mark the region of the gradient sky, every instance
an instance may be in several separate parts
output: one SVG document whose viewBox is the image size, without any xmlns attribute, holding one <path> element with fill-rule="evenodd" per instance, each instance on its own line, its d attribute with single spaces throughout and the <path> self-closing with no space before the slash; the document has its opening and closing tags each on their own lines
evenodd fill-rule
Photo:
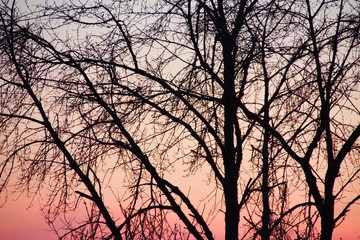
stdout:
<svg viewBox="0 0 360 240">
<path fill-rule="evenodd" d="M 50 231 L 39 209 L 37 197 L 30 208 L 29 206 L 32 200 L 23 196 L 15 201 L 16 196 L 9 195 L 7 201 L 4 206 L 0 207 L 0 240 L 48 240 L 57 239 L 56 235 Z M 341 226 L 336 229 L 332 238 L 335 240 L 343 239 L 344 240 L 353 240 L 360 239 L 360 201 L 358 205 L 353 205 Z M 218 222 L 213 222 L 212 226 L 218 226 L 212 228 L 217 239 L 221 240 L 225 237 L 221 236 L 223 232 L 223 222 L 220 216 Z M 0 195 L 0 205 L 5 201 L 4 195 Z M 360 186 L 358 183 L 357 188 L 360 192 Z M 41 0 L 37 0 L 36 2 L 41 2 Z M 113 209 L 117 209 L 116 205 Z"/>
</svg>

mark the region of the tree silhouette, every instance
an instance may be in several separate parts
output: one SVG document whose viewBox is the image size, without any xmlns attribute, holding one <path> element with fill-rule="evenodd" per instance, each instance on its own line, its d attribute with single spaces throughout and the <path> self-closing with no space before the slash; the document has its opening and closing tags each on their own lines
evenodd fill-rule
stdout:
<svg viewBox="0 0 360 240">
<path fill-rule="evenodd" d="M 225 239 L 331 239 L 333 231 L 360 196 L 347 197 L 345 193 L 359 180 L 359 110 L 357 105 L 359 90 L 359 31 L 360 27 L 359 4 L 355 1 L 212 1 L 192 0 L 140 1 L 118 1 L 108 2 L 95 0 L 86 3 L 78 2 L 21 7 L 14 1 L 2 1 L 0 34 L 1 42 L 0 98 L 1 158 L 1 192 L 8 187 L 9 181 L 17 175 L 16 190 L 49 196 L 42 206 L 47 220 L 60 239 L 218 239 L 214 232 L 216 222 L 223 219 Z M 83 219 L 68 217 L 75 208 L 86 213 Z M 110 207 L 110 201 L 117 201 L 118 208 Z"/>
</svg>

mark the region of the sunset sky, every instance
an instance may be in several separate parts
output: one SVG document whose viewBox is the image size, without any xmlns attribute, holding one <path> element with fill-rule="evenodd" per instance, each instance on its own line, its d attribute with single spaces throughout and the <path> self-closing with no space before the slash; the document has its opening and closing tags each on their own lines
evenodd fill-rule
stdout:
<svg viewBox="0 0 360 240">
<path fill-rule="evenodd" d="M 46 223 L 40 204 L 44 204 L 51 192 L 54 199 L 61 199 L 64 206 L 71 208 L 75 206 L 80 208 L 66 216 L 87 219 L 83 205 L 97 202 L 98 206 L 106 206 L 114 219 L 107 221 L 109 227 L 117 235 L 120 223 L 140 209 L 140 214 L 126 220 L 135 222 L 137 217 L 147 215 L 142 210 L 158 211 L 160 209 L 165 212 L 171 207 L 174 212 L 168 214 L 171 223 L 176 224 L 181 222 L 174 213 L 176 209 L 181 209 L 197 231 L 204 216 L 206 223 L 203 224 L 200 234 L 207 233 L 205 225 L 213 218 L 209 226 L 216 240 L 223 240 L 225 236 L 224 215 L 234 216 L 228 213 L 238 213 L 239 205 L 245 209 L 240 217 L 240 239 L 244 235 L 244 216 L 250 216 L 248 227 L 255 231 L 262 228 L 260 234 L 266 235 L 267 230 L 275 231 L 273 219 L 278 218 L 292 228 L 294 234 L 296 227 L 302 228 L 305 221 L 312 217 L 311 213 L 320 212 L 322 216 L 330 216 L 323 213 L 324 199 L 332 199 L 335 194 L 337 202 L 335 205 L 335 218 L 347 203 L 360 194 L 359 156 L 352 155 L 341 163 L 340 171 L 326 172 L 327 160 L 339 160 L 330 156 L 335 152 L 337 154 L 346 148 L 339 149 L 341 146 L 332 142 L 332 125 L 329 124 L 325 132 L 323 125 L 330 123 L 332 118 L 337 125 L 345 127 L 334 130 L 334 139 L 345 145 L 346 140 L 360 122 L 358 106 L 360 105 L 359 87 L 355 83 L 359 78 L 349 71 L 344 75 L 344 90 L 334 91 L 334 99 L 338 97 L 340 107 L 326 113 L 331 106 L 330 101 L 322 101 L 323 88 L 321 64 L 318 64 L 323 56 L 313 56 L 316 53 L 316 41 L 312 47 L 310 40 L 286 41 L 280 35 L 268 40 L 295 43 L 289 47 L 279 43 L 279 50 L 283 56 L 279 59 L 287 59 L 287 51 L 295 49 L 292 58 L 296 59 L 298 54 L 309 57 L 299 57 L 299 61 L 285 60 L 282 67 L 282 61 L 269 57 L 269 63 L 265 62 L 265 43 L 268 39 L 257 39 L 251 30 L 248 36 L 239 31 L 239 45 L 237 45 L 237 37 L 232 37 L 225 24 L 226 31 L 220 31 L 222 25 L 215 21 L 214 29 L 220 28 L 219 33 L 213 34 L 209 40 L 206 34 L 216 30 L 207 30 L 208 23 L 205 24 L 203 41 L 205 46 L 209 41 L 209 54 L 204 46 L 204 57 L 213 52 L 211 71 L 197 64 L 202 55 L 196 56 L 198 41 L 194 41 L 196 51 L 188 53 L 187 40 L 184 43 L 179 40 L 192 35 L 186 32 L 179 39 L 168 40 L 169 33 L 163 33 L 160 27 L 153 29 L 166 36 L 160 41 L 147 32 L 149 30 L 145 19 L 142 32 L 150 35 L 151 37 L 136 33 L 130 37 L 121 29 L 122 15 L 118 19 L 114 17 L 114 29 L 120 26 L 122 38 L 114 37 L 114 42 L 98 38 L 92 43 L 99 52 L 107 51 L 111 42 L 115 47 L 106 54 L 100 53 L 109 58 L 94 61 L 81 57 L 78 62 L 72 58 L 72 52 L 65 50 L 61 54 L 49 47 L 49 53 L 44 50 L 44 57 L 36 52 L 28 60 L 19 54 L 19 60 L 26 59 L 14 68 L 3 67 L 17 62 L 16 51 L 13 50 L 13 35 L 25 34 L 26 38 L 20 43 L 19 52 L 27 42 L 35 39 L 34 46 L 48 46 L 39 40 L 36 34 L 27 35 L 30 32 L 27 28 L 20 27 L 18 32 L 0 36 L 11 36 L 6 44 L 0 44 L 5 53 L 10 50 L 15 52 L 7 55 L 0 52 L 0 130 L 7 129 L 7 118 L 18 118 L 25 121 L 20 124 L 16 123 L 9 133 L 4 133 L 2 138 L 8 145 L 2 144 L 0 163 L 5 163 L 0 180 L 9 183 L 0 195 L 0 240 L 55 240 L 57 236 Z M 342 224 L 334 230 L 333 240 L 360 240 L 360 200 L 351 206 Z M 56 20 L 51 13 L 49 22 L 60 26 L 54 29 L 65 36 L 81 36 L 81 30 L 102 37 L 102 31 L 109 33 L 109 36 L 116 36 L 106 26 L 98 31 L 98 23 L 94 24 L 93 29 L 84 27 L 67 32 L 61 30 L 64 26 Z M 331 84 L 335 85 L 338 76 L 342 76 L 342 68 L 331 83 L 333 67 L 335 69 L 339 66 L 335 60 L 330 64 L 329 79 L 323 85 L 326 86 L 326 96 L 332 94 Z M 325 37 L 320 42 L 326 42 L 324 49 L 335 49 L 333 59 L 336 59 L 337 33 Z M 19 77 L 19 83 L 16 74 L 27 68 L 27 65 L 35 64 L 33 68 L 40 71 L 34 78 Z M 184 56 L 171 51 L 173 49 L 165 44 L 163 52 L 156 44 L 147 46 L 145 42 L 173 42 L 176 49 L 183 49 Z M 225 58 L 229 42 L 233 49 L 246 49 L 237 62 L 235 54 L 232 58 Z M 137 56 L 134 56 L 130 39 L 134 36 L 148 40 L 139 42 L 139 66 Z M 264 16 L 272 16 L 266 12 L 267 8 L 251 15 L 251 19 L 259 18 L 261 21 L 252 23 L 261 32 L 262 13 Z M 226 69 L 232 69 L 233 91 L 228 91 Z M 33 181 L 42 187 L 38 194 L 29 195 L 24 191 L 29 188 L 31 192 Z M 13 165 L 2 159 L 7 154 L 19 157 Z M 328 176 L 335 178 L 334 191 L 326 191 L 328 186 Z M 274 76 L 274 87 L 271 79 L 260 71 L 267 72 L 267 63 L 270 71 L 277 72 Z M 169 60 L 156 61 L 163 56 L 166 59 L 167 53 L 176 59 L 170 65 L 165 64 Z M 284 30 L 294 23 L 288 9 L 284 11 L 291 19 L 284 23 Z M 197 8 L 194 14 L 185 15 L 191 18 L 199 13 L 198 20 L 203 7 Z M 2 26 L 0 21 L 1 33 L 7 31 L 8 23 L 4 21 Z M 259 60 L 250 56 L 263 57 L 263 71 L 258 64 Z M 294 221 L 285 219 L 288 212 L 296 216 Z M 254 62 L 254 68 L 233 69 L 239 66 L 251 65 Z M 268 220 L 256 225 L 261 216 L 268 216 Z M 255 209 L 265 209 L 264 214 L 253 214 Z M 259 40 L 259 55 L 254 54 L 256 43 Z M 226 68 L 227 60 L 234 59 L 231 68 Z M 287 40 L 287 33 L 297 34 L 298 29 L 283 33 Z M 271 177 L 264 166 L 271 165 Z M 15 99 L 12 89 L 20 89 Z M 233 236 L 238 236 L 236 225 L 233 228 Z M 9 171 L 12 174 L 9 182 L 5 180 Z M 84 228 L 75 228 L 83 233 L 86 232 L 86 224 Z M 266 26 L 262 34 L 271 36 L 273 33 L 267 33 Z M 274 94 L 273 102 L 269 101 L 269 93 Z M 130 209 L 129 212 L 121 212 L 120 207 Z M 213 76 L 219 72 L 218 84 Z M 13 193 L 13 186 L 19 187 L 18 192 Z M 57 222 L 55 228 L 61 229 L 61 222 Z M 17 104 L 24 112 L 17 113 Z M 164 61 L 164 69 L 171 69 L 160 73 Z M 345 85 L 348 76 L 352 84 Z M 266 208 L 266 200 L 270 199 L 269 208 Z M 124 43 L 123 51 L 116 49 Z M 190 22 L 187 17 L 178 21 Z M 157 218 L 160 223 L 166 222 L 163 218 Z M 22 1 L 20 9 L 27 9 Z M 310 211 L 299 211 L 304 206 Z M 244 205 L 242 205 L 240 199 L 244 195 Z M 85 41 L 78 45 L 87 47 Z M 177 65 L 177 60 L 187 66 Z M 31 3 L 44 2 L 45 0 L 37 0 Z M 80 9 L 86 12 L 88 9 L 83 6 Z M 112 22 L 104 18 L 100 22 Z M 142 56 L 143 52 L 154 53 Z M 232 16 L 240 17 L 244 12 Z M 290 69 L 293 65 L 298 73 Z M 34 25 L 40 18 L 34 18 Z M 269 50 L 269 56 L 276 53 Z M 319 61 L 313 64 L 313 57 Z M 107 67 L 99 66 L 109 62 Z M 93 62 L 93 68 L 86 65 Z M 158 231 L 158 225 L 151 224 Z M 288 71 L 294 76 L 287 77 Z M 43 30 L 51 36 L 51 31 Z M 22 143 L 22 135 L 27 136 Z M 329 166 L 337 166 L 332 161 Z M 226 220 L 239 219 L 238 216 Z M 116 84 L 122 81 L 117 90 Z M 358 66 L 356 60 L 351 64 Z M 43 69 L 36 66 L 44 64 Z M 32 147 L 40 145 L 39 150 Z M 235 168 L 237 172 L 229 175 Z M 309 6 L 310 23 L 312 20 Z M 204 19 L 210 18 L 204 13 Z M 226 32 L 223 38 L 219 34 Z M 114 58 L 114 52 L 120 55 Z M 130 58 L 128 66 L 126 56 Z M 114 64 L 118 58 L 120 64 Z M 234 199 L 230 205 L 228 199 Z M 178 29 L 173 29 L 172 36 Z M 70 41 L 59 42 L 72 44 Z M 39 168 L 30 167 L 38 164 Z M 266 179 L 261 182 L 261 175 Z M 20 175 L 22 171 L 29 174 Z M 17 177 L 23 181 L 16 182 Z M 303 24 L 299 19 L 298 26 Z M 108 223 L 116 222 L 117 226 Z M 346 96 L 348 90 L 351 97 Z M 56 211 L 48 211 L 55 215 Z M 191 213 L 192 207 L 197 208 Z M 194 216 L 201 215 L 197 220 Z M 149 14 L 149 19 L 155 18 Z M 358 75 L 358 69 L 353 70 Z M 347 149 L 353 149 L 346 144 Z M 97 10 L 100 6 L 92 7 Z M 156 16 L 159 12 L 151 13 Z M 97 45 L 101 41 L 101 48 Z M 217 47 L 221 45 L 221 52 Z M 128 56 L 122 52 L 129 52 Z M 318 184 L 319 188 L 312 187 Z M 301 219 L 301 222 L 292 223 Z M 191 69 L 185 74 L 187 68 Z M 105 235 L 100 231 L 96 233 Z M 247 46 L 252 44 L 254 48 Z M 349 56 L 352 48 L 349 48 Z M 302 159 L 302 153 L 306 153 Z"/>
<path fill-rule="evenodd" d="M 32 207 L 28 208 L 31 201 L 32 200 L 25 197 L 21 197 L 16 201 L 11 200 L 11 196 L 9 196 L 9 200 L 0 210 L 0 240 L 53 240 L 57 239 L 56 235 L 50 231 L 40 211 L 36 199 Z M 333 237 L 334 240 L 338 240 L 341 238 L 344 240 L 353 240 L 360 239 L 360 203 L 352 207 L 345 220 L 340 227 L 336 228 Z M 215 221 L 212 225 L 212 229 L 217 239 L 221 240 L 224 239 L 223 233 L 223 229 L 215 226 L 223 223 L 223 221 L 216 223 Z"/>
</svg>

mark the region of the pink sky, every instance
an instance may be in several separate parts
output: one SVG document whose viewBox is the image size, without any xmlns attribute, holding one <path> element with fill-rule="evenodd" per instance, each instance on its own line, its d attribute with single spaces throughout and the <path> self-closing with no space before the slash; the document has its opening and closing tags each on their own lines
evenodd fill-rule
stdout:
<svg viewBox="0 0 360 240">
<path fill-rule="evenodd" d="M 31 208 L 27 208 L 31 200 L 25 198 L 21 198 L 16 201 L 9 200 L 4 207 L 0 208 L 0 240 L 48 240 L 57 239 L 56 235 L 50 231 L 44 220 L 38 206 L 35 204 Z M 360 239 L 360 204 L 353 206 L 342 225 L 335 230 L 333 237 L 334 240 L 339 240 L 340 236 L 344 240 L 349 240 Z M 213 229 L 216 239 L 223 239 L 223 236 L 218 236 L 222 229 Z"/>
<path fill-rule="evenodd" d="M 48 228 L 40 210 L 38 205 L 35 205 L 30 208 L 28 208 L 30 200 L 25 198 L 21 198 L 16 201 L 9 200 L 0 210 L 0 240 L 29 240 L 36 239 L 40 240 L 47 239 L 45 240 L 58 239 L 54 233 L 48 231 Z"/>
</svg>

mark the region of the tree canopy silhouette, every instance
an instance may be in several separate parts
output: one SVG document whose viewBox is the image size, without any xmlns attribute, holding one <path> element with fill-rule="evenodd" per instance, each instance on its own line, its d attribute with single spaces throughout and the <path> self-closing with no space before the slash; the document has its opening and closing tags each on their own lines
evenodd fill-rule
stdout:
<svg viewBox="0 0 360 240">
<path fill-rule="evenodd" d="M 360 198 L 353 186 L 359 183 L 360 171 L 359 118 L 360 47 L 360 4 L 354 0 L 309 1 L 259 0 L 216 1 L 212 0 L 142 0 L 46 2 L 36 6 L 15 1 L 2 0 L 0 11 L 0 127 L 2 134 L 0 141 L 0 190 L 3 195 L 10 182 L 15 182 L 16 191 L 48 196 L 41 206 L 48 222 L 60 239 L 220 239 L 328 239 L 332 239 L 333 231 L 345 218 L 347 212 Z M 86 212 L 85 217 L 68 218 L 74 210 Z M 218 236 L 214 233 L 219 223 L 225 229 Z"/>
</svg>

